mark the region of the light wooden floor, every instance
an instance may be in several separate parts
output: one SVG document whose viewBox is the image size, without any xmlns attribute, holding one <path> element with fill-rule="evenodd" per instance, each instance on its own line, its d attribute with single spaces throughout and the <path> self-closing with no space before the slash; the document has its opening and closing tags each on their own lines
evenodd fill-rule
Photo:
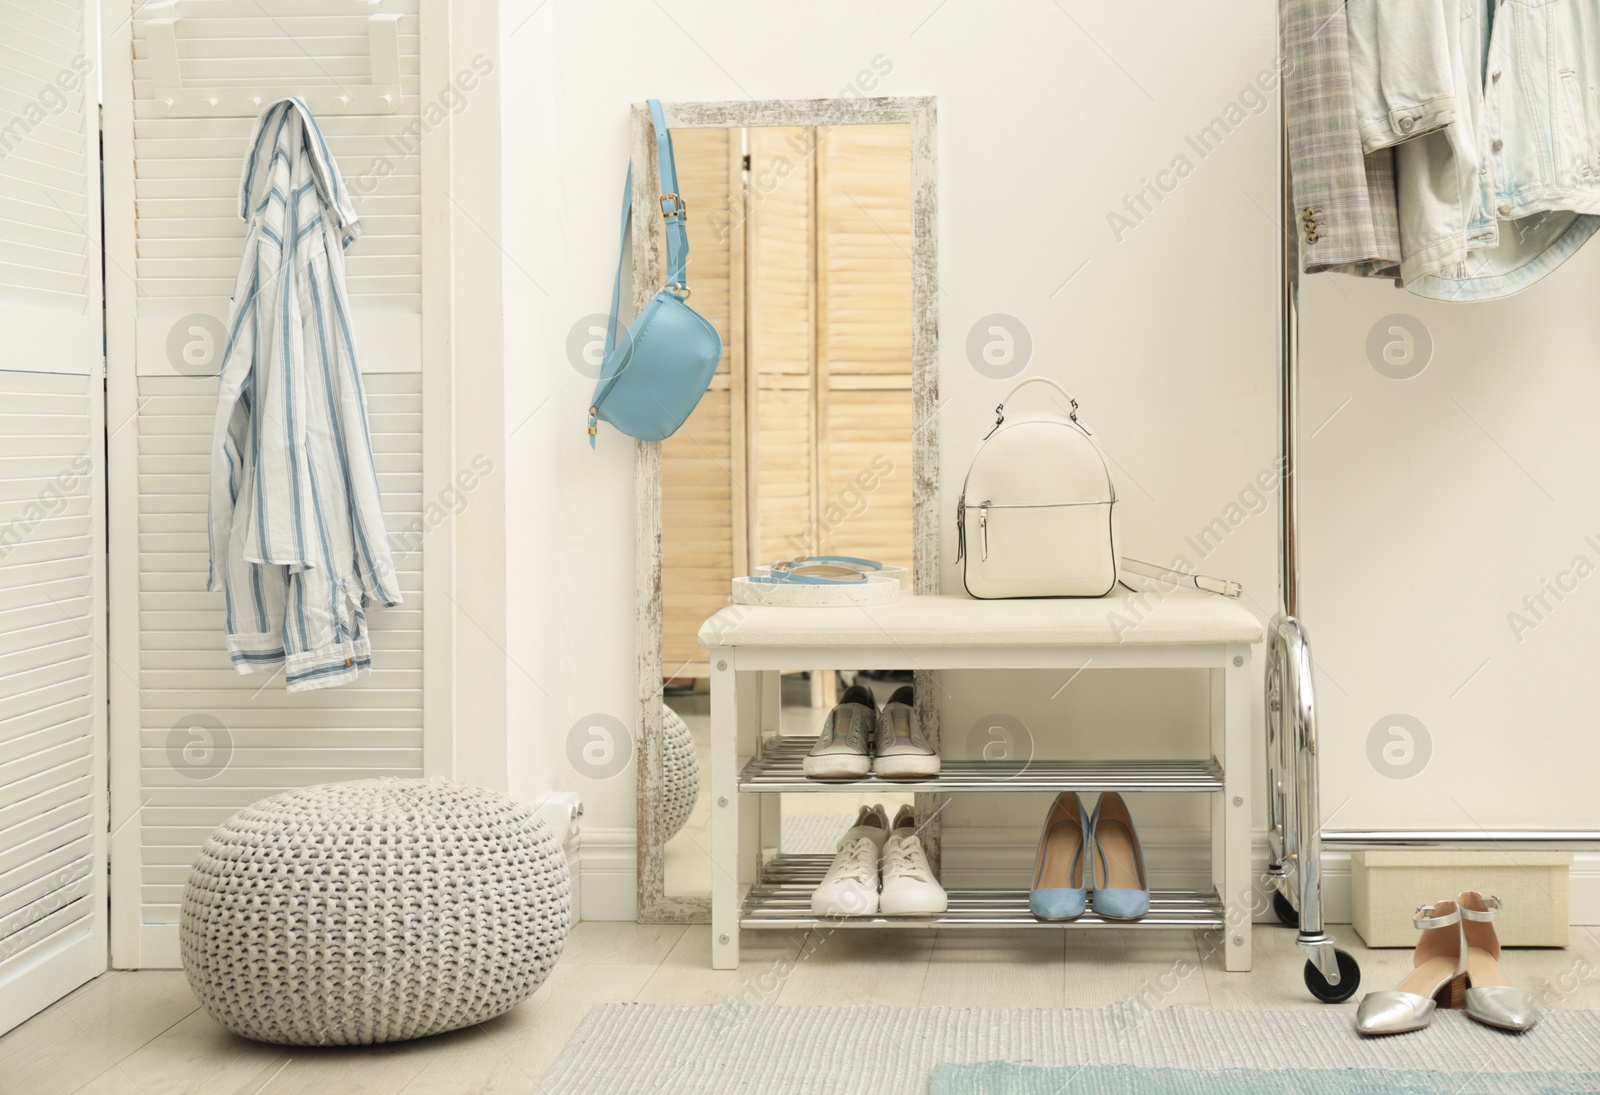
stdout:
<svg viewBox="0 0 1600 1095">
<path fill-rule="evenodd" d="M 530 1094 L 592 1005 L 608 1002 L 1025 1007 L 1095 1007 L 1134 997 L 1150 1008 L 1180 1004 L 1230 1009 L 1318 1008 L 1301 983 L 1302 962 L 1287 928 L 1259 927 L 1254 972 L 1228 975 L 1191 934 L 1131 931 L 1016 930 L 1002 933 L 846 930 L 804 940 L 799 934 L 748 932 L 742 968 L 718 973 L 709 968 L 709 929 L 592 922 L 577 925 L 551 978 L 529 1002 L 480 1027 L 411 1043 L 359 1049 L 289 1049 L 259 1045 L 228 1035 L 199 1009 L 180 972 L 116 972 L 103 976 L 0 1039 L 0 1092 L 18 1095 L 284 1095 L 291 1092 L 387 1095 Z M 1600 1008 L 1600 985 L 1592 934 L 1580 928 L 1569 951 L 1508 951 L 1504 963 L 1511 978 L 1555 1006 Z M 1368 951 L 1347 926 L 1333 931 L 1363 965 L 1363 988 L 1392 988 L 1410 962 L 1407 951 Z"/>
</svg>

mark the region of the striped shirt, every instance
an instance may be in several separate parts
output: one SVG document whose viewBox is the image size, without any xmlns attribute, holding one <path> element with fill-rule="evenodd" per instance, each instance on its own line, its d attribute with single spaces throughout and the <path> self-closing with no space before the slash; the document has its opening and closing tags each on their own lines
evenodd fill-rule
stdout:
<svg viewBox="0 0 1600 1095">
<path fill-rule="evenodd" d="M 221 367 L 211 461 L 208 589 L 225 593 L 226 627 L 232 660 L 241 674 L 284 666 L 288 691 L 344 684 L 371 667 L 364 608 L 371 598 L 392 607 L 402 599 L 389 552 L 344 279 L 344 250 L 359 236 L 360 223 L 337 166 L 306 104 L 291 97 L 269 105 L 256 123 L 239 190 L 239 211 L 248 228 Z"/>
</svg>

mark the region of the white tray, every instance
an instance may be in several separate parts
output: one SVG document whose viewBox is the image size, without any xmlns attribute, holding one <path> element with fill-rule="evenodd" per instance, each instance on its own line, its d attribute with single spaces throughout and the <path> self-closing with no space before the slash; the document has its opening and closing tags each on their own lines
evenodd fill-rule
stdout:
<svg viewBox="0 0 1600 1095">
<path fill-rule="evenodd" d="M 870 577 L 883 577 L 897 579 L 904 590 L 910 590 L 911 577 L 909 568 L 896 566 L 884 566 L 878 570 L 867 572 Z M 771 566 L 759 566 L 754 569 L 754 575 L 761 576 L 769 574 L 771 570 Z"/>
<path fill-rule="evenodd" d="M 775 583 L 755 580 L 749 577 L 737 577 L 732 580 L 732 598 L 735 604 L 783 607 L 842 607 L 886 605 L 899 600 L 901 582 L 895 577 L 884 577 L 874 572 L 861 583 L 823 584 Z"/>
</svg>

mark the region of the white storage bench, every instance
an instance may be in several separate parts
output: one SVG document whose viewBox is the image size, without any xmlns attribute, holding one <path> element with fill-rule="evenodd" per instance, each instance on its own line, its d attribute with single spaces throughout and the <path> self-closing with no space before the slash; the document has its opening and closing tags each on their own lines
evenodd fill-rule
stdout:
<svg viewBox="0 0 1600 1095">
<path fill-rule="evenodd" d="M 1250 862 L 1253 648 L 1263 637 L 1263 625 L 1239 602 L 1209 594 L 1183 591 L 1144 595 L 1134 612 L 1122 598 L 983 601 L 958 596 L 904 596 L 895 604 L 861 608 L 727 607 L 705 622 L 698 635 L 711 663 L 712 965 L 719 970 L 738 967 L 740 930 L 768 928 L 1119 928 L 1208 930 L 1223 933 L 1226 970 L 1249 970 L 1252 897 Z M 1153 891 L 1150 914 L 1138 922 L 1107 922 L 1090 913 L 1068 924 L 1043 924 L 1029 915 L 1027 890 L 952 890 L 947 912 L 932 916 L 823 919 L 812 916 L 808 902 L 831 857 L 779 852 L 777 794 L 794 792 L 859 794 L 864 790 L 943 793 L 1148 791 L 1201 793 L 1212 796 L 1210 889 Z M 779 673 L 794 670 L 899 669 L 1079 669 L 1083 668 L 1208 669 L 1211 683 L 1209 760 L 1037 761 L 1026 764 L 944 759 L 940 778 L 921 781 L 857 780 L 828 783 L 805 779 L 801 762 L 813 739 L 778 736 Z"/>
</svg>

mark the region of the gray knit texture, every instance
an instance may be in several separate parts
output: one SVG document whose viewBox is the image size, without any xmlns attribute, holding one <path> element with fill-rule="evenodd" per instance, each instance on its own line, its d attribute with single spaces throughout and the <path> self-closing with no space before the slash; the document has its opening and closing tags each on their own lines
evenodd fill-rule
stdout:
<svg viewBox="0 0 1600 1095">
<path fill-rule="evenodd" d="M 568 871 L 563 851 L 547 827 L 529 808 L 493 791 L 445 781 L 376 779 L 303 788 L 262 800 L 234 814 L 208 838 L 188 878 L 180 915 L 181 956 L 189 983 L 202 1005 L 222 1026 L 248 1039 L 284 1045 L 348 1045 L 398 1041 L 458 1029 L 499 1015 L 527 998 L 549 976 L 573 921 Z"/>
<path fill-rule="evenodd" d="M 690 729 L 681 717 L 670 708 L 663 707 L 662 764 L 663 772 L 662 811 L 663 839 L 671 839 L 684 827 L 699 796 L 701 777 L 696 747 Z"/>
</svg>

